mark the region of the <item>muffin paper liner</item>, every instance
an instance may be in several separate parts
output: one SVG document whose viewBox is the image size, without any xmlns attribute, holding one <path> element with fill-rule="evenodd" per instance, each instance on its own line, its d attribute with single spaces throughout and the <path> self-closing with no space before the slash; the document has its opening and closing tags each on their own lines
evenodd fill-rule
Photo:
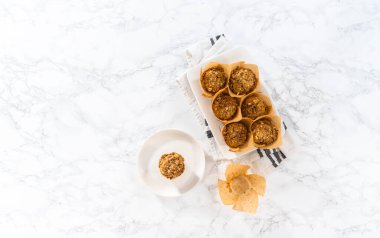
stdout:
<svg viewBox="0 0 380 238">
<path fill-rule="evenodd" d="M 249 118 L 244 118 L 237 122 L 239 122 L 243 123 L 248 129 L 248 138 L 246 142 L 242 145 L 233 149 L 231 146 L 229 150 L 235 152 L 242 152 L 251 149 L 253 146 L 253 139 L 251 130 L 251 126 L 253 122 L 253 120 Z M 231 122 L 225 125 L 224 126 L 221 131 L 221 132 L 223 136 L 223 131 L 224 131 L 227 125 L 232 123 L 234 122 Z M 224 136 L 223 137 L 224 139 Z"/>
<path fill-rule="evenodd" d="M 242 110 L 242 106 L 245 99 L 251 96 L 255 96 L 264 101 L 264 102 L 269 108 L 269 110 L 267 114 L 263 115 L 260 116 L 255 118 L 251 118 L 252 120 L 256 120 L 258 118 L 262 116 L 271 115 L 275 114 L 274 113 L 273 105 L 269 97 L 268 97 L 264 94 L 260 92 L 253 92 L 241 98 L 240 105 L 240 112 L 243 118 Z"/>
<path fill-rule="evenodd" d="M 227 86 L 229 91 L 230 95 L 241 98 L 253 92 L 256 92 L 260 87 L 260 80 L 258 66 L 254 64 L 247 64 L 243 61 L 240 61 L 229 65 L 229 73 Z M 235 68 L 239 67 L 239 66 L 243 68 L 251 69 L 255 75 L 257 80 L 255 88 L 250 92 L 247 94 L 238 95 L 233 92 L 230 88 L 229 83 L 232 72 Z"/>
<path fill-rule="evenodd" d="M 265 115 L 267 116 L 263 116 L 259 117 L 252 122 L 250 129 L 252 140 L 253 147 L 254 146 L 258 148 L 269 149 L 271 149 L 276 148 L 282 145 L 282 140 L 281 125 L 282 121 L 280 117 L 276 115 Z M 252 128 L 253 123 L 261 119 L 269 119 L 274 126 L 278 131 L 278 135 L 276 141 L 270 145 L 260 145 L 255 143 L 253 139 Z"/>
<path fill-rule="evenodd" d="M 230 69 L 228 65 L 216 62 L 210 62 L 203 68 L 201 68 L 200 75 L 200 81 L 199 79 L 200 86 L 202 90 L 202 92 L 205 97 L 212 98 L 215 94 L 219 92 L 220 90 L 214 94 L 211 93 L 205 90 L 203 86 L 201 81 L 203 73 L 209 69 L 213 67 L 220 66 L 223 68 L 227 76 L 226 85 L 225 87 L 227 87 L 229 79 L 230 72 L 229 69 Z M 223 90 L 222 88 L 221 90 Z"/>
<path fill-rule="evenodd" d="M 234 122 L 238 121 L 242 119 L 242 116 L 240 107 L 241 103 L 241 99 L 239 98 L 233 97 L 234 98 L 238 100 L 238 109 L 234 117 L 228 120 L 222 120 L 217 117 L 214 111 L 213 106 L 215 100 L 219 95 L 223 94 L 227 94 L 232 97 L 231 95 L 229 93 L 227 87 L 217 92 L 214 96 L 212 100 L 212 102 L 211 106 L 215 117 L 220 121 L 225 124 L 232 122 Z"/>
</svg>

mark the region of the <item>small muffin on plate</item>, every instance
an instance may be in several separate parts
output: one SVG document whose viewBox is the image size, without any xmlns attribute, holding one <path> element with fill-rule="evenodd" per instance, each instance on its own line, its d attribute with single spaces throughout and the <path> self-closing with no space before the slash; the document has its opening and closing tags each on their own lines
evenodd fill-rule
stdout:
<svg viewBox="0 0 380 238">
<path fill-rule="evenodd" d="M 175 152 L 171 152 L 173 153 L 163 154 L 161 157 L 159 161 L 159 167 L 161 174 L 165 177 L 169 179 L 173 179 L 180 176 L 184 171 L 185 169 L 184 158 L 179 154 Z"/>
</svg>

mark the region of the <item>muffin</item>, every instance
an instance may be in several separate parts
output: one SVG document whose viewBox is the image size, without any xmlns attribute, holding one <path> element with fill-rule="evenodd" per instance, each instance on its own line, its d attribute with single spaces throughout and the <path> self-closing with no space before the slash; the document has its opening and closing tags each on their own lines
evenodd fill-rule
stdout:
<svg viewBox="0 0 380 238">
<path fill-rule="evenodd" d="M 269 114 L 269 113 L 271 109 L 270 100 L 264 97 L 266 96 L 255 94 L 251 95 L 250 95 L 245 98 L 244 99 L 241 105 L 241 112 L 243 117 L 247 117 L 252 119 L 256 119 L 257 117 Z"/>
<path fill-rule="evenodd" d="M 170 153 L 162 155 L 159 161 L 159 165 L 158 166 L 160 170 L 160 173 L 165 177 L 169 179 L 173 179 L 179 176 L 183 173 L 185 168 L 184 159 L 181 155 L 175 152 Z"/>
<path fill-rule="evenodd" d="M 256 88 L 258 81 L 257 77 L 253 71 L 253 70 L 247 67 L 242 67 L 245 65 L 239 65 L 231 71 L 231 73 L 229 81 L 229 88 L 233 94 L 240 95 L 245 95 L 252 92 Z"/>
<path fill-rule="evenodd" d="M 201 75 L 201 85 L 204 91 L 212 96 L 227 85 L 227 74 L 224 68 L 220 65 L 215 65 L 205 70 Z"/>
<path fill-rule="evenodd" d="M 257 145 L 261 147 L 269 146 L 273 144 L 277 139 L 279 135 L 277 134 L 279 134 L 278 130 L 269 118 L 261 118 L 263 119 L 259 119 L 252 124 L 251 129 L 253 138 L 253 142 Z"/>
<path fill-rule="evenodd" d="M 232 119 L 237 115 L 239 108 L 239 103 L 238 99 L 233 97 L 229 96 L 229 94 L 225 92 L 221 93 L 215 97 L 212 103 L 212 109 L 214 113 L 215 116 L 219 119 L 223 121 L 231 120 Z"/>
<path fill-rule="evenodd" d="M 248 141 L 249 131 L 247 127 L 244 123 L 240 122 L 232 122 L 234 123 L 227 124 L 224 128 L 222 132 L 222 134 L 227 145 L 232 148 L 237 148 L 243 145 Z"/>
</svg>

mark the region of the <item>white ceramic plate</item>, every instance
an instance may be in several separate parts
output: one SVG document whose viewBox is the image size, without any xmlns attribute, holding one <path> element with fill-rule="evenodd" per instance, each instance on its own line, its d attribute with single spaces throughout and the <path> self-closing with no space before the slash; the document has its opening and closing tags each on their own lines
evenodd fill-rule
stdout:
<svg viewBox="0 0 380 238">
<path fill-rule="evenodd" d="M 240 61 L 245 61 L 248 63 L 256 62 L 244 47 L 237 47 L 215 57 L 204 60 L 202 63 L 188 70 L 187 77 L 189 84 L 199 106 L 203 114 L 207 121 L 211 131 L 215 139 L 217 145 L 220 151 L 226 159 L 232 159 L 237 158 L 252 151 L 256 149 L 254 147 L 250 150 L 243 152 L 233 152 L 229 151 L 229 147 L 225 142 L 221 132 L 223 125 L 214 115 L 212 111 L 211 102 L 212 100 L 203 96 L 202 91 L 199 84 L 201 67 L 204 67 L 207 63 L 212 62 L 219 62 L 229 64 Z M 259 91 L 260 91 L 270 98 L 273 103 L 273 107 L 276 114 L 279 115 L 274 102 L 270 95 L 269 91 L 266 86 L 265 81 L 260 74 L 260 85 Z M 284 136 L 285 130 L 282 124 L 282 134 Z"/>
<path fill-rule="evenodd" d="M 203 176 L 205 167 L 205 157 L 204 152 L 200 144 L 188 134 L 182 131 L 175 129 L 167 129 L 156 133 L 146 140 L 141 149 L 138 158 L 138 168 L 139 174 L 146 185 L 158 195 L 172 197 L 182 195 L 190 190 L 200 181 Z M 164 177 L 159 170 L 158 164 L 162 154 L 170 153 L 175 151 L 184 157 L 185 169 L 182 175 L 171 180 Z"/>
</svg>

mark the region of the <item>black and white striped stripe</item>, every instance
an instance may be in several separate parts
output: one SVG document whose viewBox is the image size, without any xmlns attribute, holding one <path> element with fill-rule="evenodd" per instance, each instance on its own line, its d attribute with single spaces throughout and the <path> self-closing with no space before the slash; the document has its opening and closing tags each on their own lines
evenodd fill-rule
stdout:
<svg viewBox="0 0 380 238">
<path fill-rule="evenodd" d="M 273 166 L 273 167 L 277 167 L 283 160 L 287 158 L 283 152 L 278 148 L 274 148 L 276 149 L 258 149 L 256 150 L 261 158 L 266 157 L 268 158 Z"/>
<path fill-rule="evenodd" d="M 208 125 L 208 123 L 206 119 L 203 121 L 205 122 L 206 130 L 206 134 L 209 139 L 213 138 L 213 135 Z"/>
<path fill-rule="evenodd" d="M 283 121 L 283 124 L 286 131 L 287 127 L 285 123 Z"/>
<path fill-rule="evenodd" d="M 222 36 L 224 37 L 224 34 L 222 34 L 220 35 L 215 36 L 217 37 L 211 37 L 210 40 L 212 45 L 214 45 L 217 40 L 220 40 L 218 39 Z"/>
</svg>

